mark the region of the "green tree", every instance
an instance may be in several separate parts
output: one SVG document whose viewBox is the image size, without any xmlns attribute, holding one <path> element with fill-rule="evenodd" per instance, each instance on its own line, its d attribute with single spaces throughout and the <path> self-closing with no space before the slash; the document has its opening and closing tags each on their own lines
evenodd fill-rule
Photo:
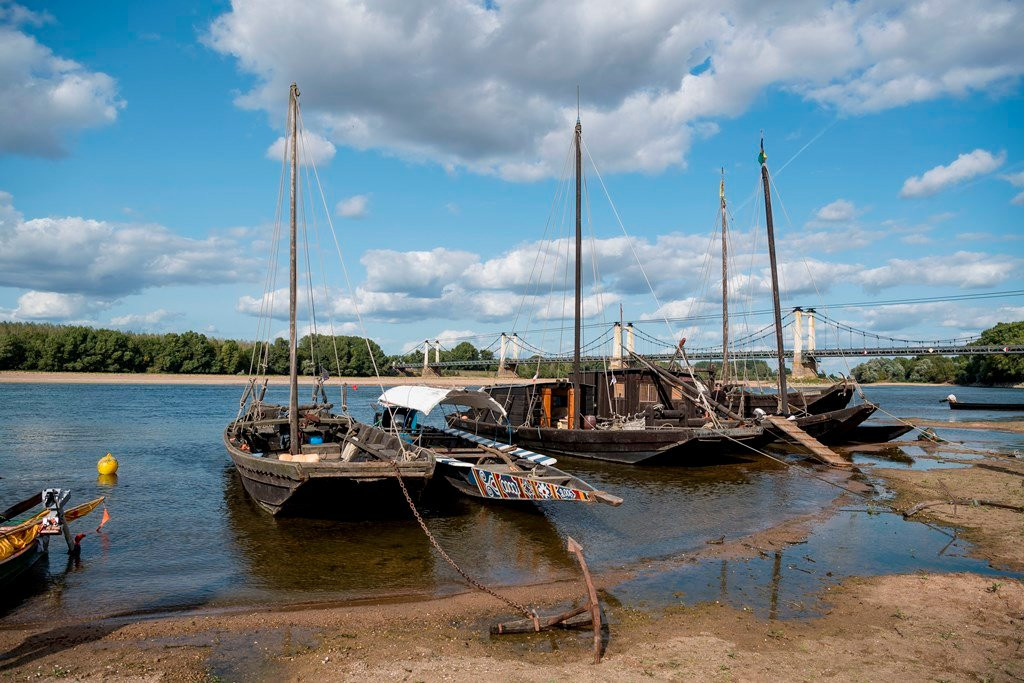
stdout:
<svg viewBox="0 0 1024 683">
<path fill-rule="evenodd" d="M 1016 383 L 1024 381 L 1024 354 L 1007 355 L 971 356 L 958 374 L 958 382 L 969 384 L 993 384 Z M 1024 344 L 1024 321 L 1000 323 L 982 332 L 975 345 L 1007 346 Z"/>
</svg>

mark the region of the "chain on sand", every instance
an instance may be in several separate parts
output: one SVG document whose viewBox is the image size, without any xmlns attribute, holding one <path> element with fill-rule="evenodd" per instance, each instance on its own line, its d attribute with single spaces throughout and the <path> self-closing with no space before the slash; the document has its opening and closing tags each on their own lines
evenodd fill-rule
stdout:
<svg viewBox="0 0 1024 683">
<path fill-rule="evenodd" d="M 521 613 L 536 624 L 538 620 L 536 612 L 517 602 L 498 593 L 479 582 L 460 567 L 445 551 L 430 531 L 412 499 L 404 482 L 397 462 L 392 461 L 398 483 L 407 502 L 416 520 L 431 544 L 444 560 L 473 587 L 480 591 L 488 594 Z"/>
</svg>

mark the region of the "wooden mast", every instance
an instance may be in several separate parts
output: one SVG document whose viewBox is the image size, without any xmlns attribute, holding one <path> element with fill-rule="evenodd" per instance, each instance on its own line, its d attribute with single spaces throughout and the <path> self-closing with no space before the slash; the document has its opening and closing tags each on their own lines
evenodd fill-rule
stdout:
<svg viewBox="0 0 1024 683">
<path fill-rule="evenodd" d="M 727 242 L 727 220 L 726 201 L 724 191 L 724 169 L 723 167 L 720 185 L 720 199 L 722 219 L 721 230 L 722 274 L 722 302 L 723 324 L 723 355 L 721 375 L 721 381 L 723 386 L 728 379 L 729 363 L 728 353 L 729 335 L 728 293 Z"/>
<path fill-rule="evenodd" d="M 581 145 L 581 123 L 578 115 L 575 130 L 574 138 L 575 156 L 576 190 L 575 261 L 575 305 L 574 328 L 573 383 L 573 397 L 572 428 L 576 429 L 580 428 L 581 404 L 580 363 L 582 298 L 581 282 L 582 240 L 581 205 L 581 188 L 582 168 Z"/>
<path fill-rule="evenodd" d="M 762 136 L 760 151 L 758 159 L 761 166 L 761 174 L 764 193 L 768 245 L 770 261 L 776 342 L 778 361 L 778 383 L 780 411 L 782 415 L 788 415 L 789 411 L 788 406 L 785 357 L 784 353 L 777 265 L 770 193 L 769 174 L 767 169 Z"/>
<path fill-rule="evenodd" d="M 294 81 L 290 86 L 289 109 L 291 148 L 291 158 L 290 171 L 291 175 L 290 196 L 290 231 L 289 242 L 290 246 L 289 267 L 289 369 L 290 373 L 289 396 L 289 453 L 294 456 L 300 452 L 300 440 L 298 408 L 297 341 L 296 319 L 297 297 L 297 241 L 296 210 L 298 177 L 297 166 L 297 122 L 299 89 Z"/>
</svg>

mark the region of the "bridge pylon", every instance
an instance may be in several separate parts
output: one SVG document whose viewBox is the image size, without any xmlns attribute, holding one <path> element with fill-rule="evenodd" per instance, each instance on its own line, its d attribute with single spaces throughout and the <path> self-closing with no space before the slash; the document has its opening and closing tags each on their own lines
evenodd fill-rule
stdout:
<svg viewBox="0 0 1024 683">
<path fill-rule="evenodd" d="M 807 354 L 804 356 L 803 339 L 803 319 L 805 311 L 800 307 L 795 307 L 793 311 L 794 315 L 793 336 L 793 355 L 792 378 L 797 379 L 817 378 L 817 362 L 813 354 L 815 350 L 814 309 L 806 310 L 808 321 L 808 341 Z"/>
</svg>

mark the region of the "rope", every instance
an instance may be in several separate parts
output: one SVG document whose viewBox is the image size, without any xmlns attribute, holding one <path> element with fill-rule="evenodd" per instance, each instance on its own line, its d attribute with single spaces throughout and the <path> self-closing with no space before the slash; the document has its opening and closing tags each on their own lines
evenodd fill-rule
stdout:
<svg viewBox="0 0 1024 683">
<path fill-rule="evenodd" d="M 403 479 L 398 465 L 395 461 L 391 461 L 398 482 L 404 497 L 417 522 L 432 546 L 438 553 L 470 586 L 495 598 L 521 613 L 527 618 L 532 620 L 536 631 L 540 631 L 538 615 L 535 610 L 530 609 L 520 603 L 498 593 L 483 584 L 460 567 L 441 546 L 429 529 L 411 497 Z"/>
</svg>

